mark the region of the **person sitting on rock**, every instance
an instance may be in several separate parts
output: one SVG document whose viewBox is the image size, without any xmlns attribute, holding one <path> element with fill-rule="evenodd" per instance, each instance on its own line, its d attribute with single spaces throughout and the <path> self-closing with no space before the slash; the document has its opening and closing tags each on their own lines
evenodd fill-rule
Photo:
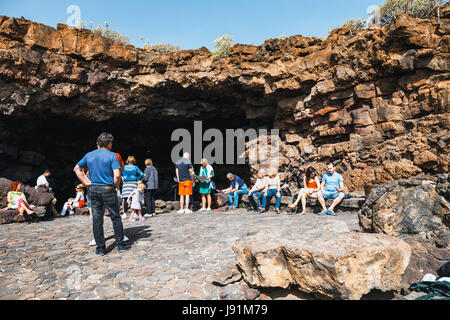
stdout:
<svg viewBox="0 0 450 320">
<path fill-rule="evenodd" d="M 344 182 L 343 178 L 340 174 L 335 171 L 334 165 L 331 162 L 328 166 L 328 172 L 322 177 L 321 191 L 318 192 L 318 200 L 322 207 L 323 211 L 318 214 L 322 216 L 326 215 L 337 216 L 333 209 L 345 198 L 344 187 Z M 326 207 L 326 199 L 334 199 L 332 204 L 328 210 Z"/>
<path fill-rule="evenodd" d="M 302 206 L 303 209 L 300 215 L 306 214 L 306 200 L 309 198 L 317 199 L 318 195 L 318 191 L 320 191 L 320 181 L 317 173 L 313 167 L 308 168 L 304 177 L 303 178 L 303 184 L 304 188 L 301 189 L 296 200 L 293 204 L 289 205 L 290 208 L 296 208 L 301 200 Z"/>
<path fill-rule="evenodd" d="M 259 212 L 261 209 L 261 202 L 260 200 L 263 194 L 263 191 L 266 185 L 266 179 L 267 181 L 266 172 L 264 169 L 260 169 L 258 172 L 257 176 L 257 180 L 254 186 L 250 189 L 249 193 L 250 211 L 255 211 Z"/>
<path fill-rule="evenodd" d="M 22 185 L 20 181 L 16 181 L 11 184 L 10 190 L 7 195 L 7 199 L 8 203 L 7 207 L 1 211 L 11 210 L 15 210 L 19 211 L 19 216 L 23 217 L 24 210 L 29 216 L 35 213 L 34 211 L 28 203 L 26 198 L 24 194 L 21 190 Z"/>
<path fill-rule="evenodd" d="M 263 195 L 262 206 L 260 213 L 264 213 L 266 211 L 267 199 L 269 198 L 271 199 L 274 195 L 276 198 L 276 213 L 280 215 L 281 199 L 281 189 L 280 178 L 278 174 L 277 169 L 271 167 L 268 171 L 268 177 L 265 186 Z"/>
<path fill-rule="evenodd" d="M 45 191 L 48 192 L 52 192 L 52 190 L 50 187 L 50 185 L 47 179 L 51 174 L 50 170 L 46 170 L 42 175 L 38 177 L 35 189 L 40 189 Z"/>
<path fill-rule="evenodd" d="M 82 184 L 81 184 L 76 187 L 76 195 L 75 199 L 69 199 L 64 205 L 62 210 L 60 214 L 61 216 L 65 216 L 67 212 L 68 211 L 69 211 L 69 215 L 73 215 L 75 212 L 75 208 L 80 208 L 84 207 L 85 203 L 85 194 L 84 189 Z"/>
<path fill-rule="evenodd" d="M 238 176 L 232 173 L 228 173 L 227 178 L 230 182 L 230 187 L 226 189 L 223 189 L 222 192 L 226 194 L 228 197 L 228 202 L 231 207 L 232 205 L 233 210 L 238 208 L 239 201 L 239 197 L 245 194 L 248 194 L 248 188 L 244 181 Z"/>
</svg>

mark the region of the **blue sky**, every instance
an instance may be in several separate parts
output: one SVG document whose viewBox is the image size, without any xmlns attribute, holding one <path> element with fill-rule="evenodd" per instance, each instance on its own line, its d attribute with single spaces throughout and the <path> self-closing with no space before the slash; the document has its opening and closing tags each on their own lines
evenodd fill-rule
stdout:
<svg viewBox="0 0 450 320">
<path fill-rule="evenodd" d="M 384 0 L 258 0 L 168 0 L 162 1 L 146 0 L 0 0 L 0 15 L 19 17 L 23 16 L 28 19 L 56 27 L 57 23 L 65 23 L 70 15 L 66 12 L 69 5 L 78 5 L 81 10 L 81 20 L 98 24 L 108 21 L 111 29 L 116 30 L 129 37 L 134 45 L 142 47 L 141 35 L 152 44 L 167 43 L 178 45 L 183 49 L 195 49 L 204 46 L 210 49 L 214 47 L 213 41 L 224 34 L 231 34 L 234 41 L 240 43 L 259 45 L 266 39 L 279 37 L 282 33 L 286 36 L 300 34 L 304 36 L 328 36 L 328 31 L 340 26 L 349 18 L 368 18 L 367 9 L 370 5 L 381 5 Z"/>
</svg>

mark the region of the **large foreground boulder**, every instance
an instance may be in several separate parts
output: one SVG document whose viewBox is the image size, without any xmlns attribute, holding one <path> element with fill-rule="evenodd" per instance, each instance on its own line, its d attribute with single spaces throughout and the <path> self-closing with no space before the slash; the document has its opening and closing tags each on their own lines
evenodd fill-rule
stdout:
<svg viewBox="0 0 450 320">
<path fill-rule="evenodd" d="M 431 231 L 434 232 L 445 229 L 449 222 L 450 214 L 450 205 L 445 198 L 437 193 L 434 182 L 418 177 L 414 177 L 409 179 L 399 180 L 389 183 L 383 184 L 372 190 L 369 196 L 359 212 L 360 223 L 364 231 L 382 233 L 394 236 L 407 235 L 413 235 Z"/>
<path fill-rule="evenodd" d="M 267 229 L 251 232 L 246 236 L 236 242 L 233 248 L 239 266 L 246 282 L 253 287 L 266 288 L 286 288 L 298 286 L 299 290 L 308 293 L 313 293 L 320 297 L 347 299 L 359 299 L 373 289 L 378 289 L 383 291 L 400 290 L 402 276 L 409 262 L 411 253 L 410 246 L 400 239 L 386 235 L 351 232 L 344 226 L 335 223 L 331 224 L 324 221 L 320 228 L 309 229 L 288 225 L 279 229 Z"/>
</svg>

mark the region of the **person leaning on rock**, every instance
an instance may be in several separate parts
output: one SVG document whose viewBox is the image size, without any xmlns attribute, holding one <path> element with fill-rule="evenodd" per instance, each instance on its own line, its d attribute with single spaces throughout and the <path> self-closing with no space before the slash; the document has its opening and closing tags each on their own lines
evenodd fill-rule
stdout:
<svg viewBox="0 0 450 320">
<path fill-rule="evenodd" d="M 97 246 L 96 253 L 101 256 L 105 255 L 105 242 L 103 225 L 104 217 L 104 208 L 108 209 L 112 222 L 119 253 L 124 251 L 130 249 L 130 246 L 125 244 L 124 238 L 122 221 L 119 210 L 119 202 L 117 194 L 120 185 L 121 171 L 121 167 L 115 154 L 111 151 L 114 137 L 108 133 L 102 133 L 97 140 L 97 150 L 91 152 L 85 155 L 81 161 L 75 166 L 74 171 L 81 182 L 86 186 L 90 186 L 90 195 L 93 214 L 93 230 L 95 241 Z M 89 179 L 83 174 L 83 169 L 89 169 Z"/>
<path fill-rule="evenodd" d="M 318 192 L 317 197 L 322 207 L 323 211 L 318 214 L 322 216 L 326 215 L 337 216 L 333 209 L 345 198 L 344 189 L 344 182 L 343 178 L 340 174 L 335 171 L 334 165 L 331 162 L 328 166 L 328 172 L 322 177 L 321 191 Z M 329 209 L 326 208 L 326 203 L 325 199 L 335 199 Z"/>
</svg>

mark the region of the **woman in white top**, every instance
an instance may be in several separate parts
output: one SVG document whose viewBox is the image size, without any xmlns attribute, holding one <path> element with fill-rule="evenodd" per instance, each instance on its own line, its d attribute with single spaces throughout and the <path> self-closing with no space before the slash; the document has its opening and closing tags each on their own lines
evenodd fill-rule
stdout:
<svg viewBox="0 0 450 320">
<path fill-rule="evenodd" d="M 274 168 L 270 168 L 268 171 L 268 177 L 265 185 L 262 204 L 262 209 L 261 207 L 260 213 L 264 213 L 266 209 L 267 199 L 267 198 L 271 198 L 276 195 L 276 210 L 277 214 L 280 214 L 281 200 L 281 190 L 280 179 L 277 170 Z"/>
<path fill-rule="evenodd" d="M 76 188 L 76 198 L 74 199 L 69 199 L 64 205 L 60 215 L 65 216 L 67 212 L 68 211 L 69 211 L 69 215 L 73 215 L 74 213 L 75 208 L 79 207 L 83 207 L 85 204 L 85 198 L 83 185 L 78 185 Z"/>
<path fill-rule="evenodd" d="M 210 166 L 207 159 L 201 159 L 201 166 L 200 170 L 199 175 L 202 179 L 199 184 L 199 192 L 202 198 L 202 208 L 198 211 L 207 211 L 207 212 L 211 211 L 212 199 L 211 194 L 212 188 L 211 186 L 212 180 L 211 180 L 214 176 L 214 171 L 211 165 Z M 208 208 L 206 207 L 206 203 L 208 203 Z"/>
<path fill-rule="evenodd" d="M 266 176 L 266 172 L 264 169 L 260 169 L 257 175 L 257 180 L 254 186 L 250 189 L 249 194 L 249 200 L 251 208 L 248 210 L 253 211 L 258 211 L 258 213 L 261 209 L 261 204 L 260 199 L 263 194 L 263 190 L 265 189 L 267 177 Z"/>
</svg>

